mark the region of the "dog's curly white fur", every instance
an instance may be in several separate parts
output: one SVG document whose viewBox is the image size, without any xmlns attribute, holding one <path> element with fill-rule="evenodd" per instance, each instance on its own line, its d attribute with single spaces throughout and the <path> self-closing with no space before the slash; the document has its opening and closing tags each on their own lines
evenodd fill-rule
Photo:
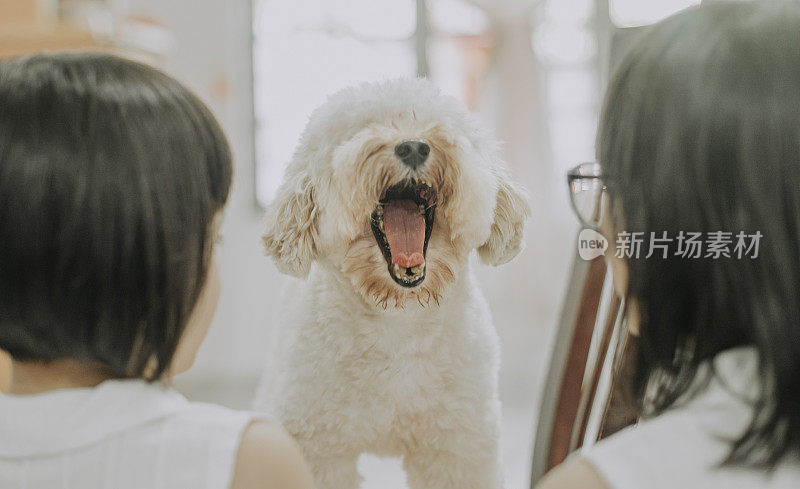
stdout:
<svg viewBox="0 0 800 489">
<path fill-rule="evenodd" d="M 336 93 L 312 115 L 274 202 L 268 207 L 264 244 L 281 272 L 307 279 L 294 282 L 287 292 L 279 327 L 280 336 L 259 390 L 256 407 L 274 412 L 301 444 L 321 489 L 355 489 L 360 484 L 356 461 L 362 452 L 401 457 L 412 489 L 496 489 L 502 486 L 498 447 L 500 410 L 497 390 L 498 342 L 487 307 L 469 267 L 468 257 L 475 248 L 483 262 L 497 266 L 512 259 L 522 248 L 522 231 L 529 208 L 521 192 L 507 177 L 497 144 L 454 98 L 443 96 L 428 81 L 403 79 L 352 87 Z M 426 242 L 424 281 L 414 287 L 404 286 L 392 277 L 373 228 L 374 213 L 389 188 L 401 182 L 424 182 L 436 193 L 435 214 Z M 394 151 L 399 142 L 411 139 L 426 142 L 431 151 L 424 164 L 416 168 L 404 165 Z"/>
</svg>

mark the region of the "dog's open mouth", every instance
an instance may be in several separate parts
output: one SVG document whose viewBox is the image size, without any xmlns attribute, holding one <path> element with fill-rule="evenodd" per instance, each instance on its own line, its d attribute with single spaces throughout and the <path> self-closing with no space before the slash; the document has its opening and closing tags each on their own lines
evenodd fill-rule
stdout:
<svg viewBox="0 0 800 489">
<path fill-rule="evenodd" d="M 416 287 L 425 280 L 426 265 L 425 258 L 428 244 L 433 226 L 436 204 L 436 194 L 431 186 L 415 180 L 407 180 L 388 187 L 371 217 L 371 226 L 378 245 L 387 263 L 389 274 L 400 285 L 406 287 Z"/>
</svg>

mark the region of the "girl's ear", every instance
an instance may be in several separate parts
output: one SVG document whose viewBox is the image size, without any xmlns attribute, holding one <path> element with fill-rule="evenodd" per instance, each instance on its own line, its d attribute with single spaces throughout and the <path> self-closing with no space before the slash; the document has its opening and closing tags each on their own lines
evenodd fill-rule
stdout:
<svg viewBox="0 0 800 489">
<path fill-rule="evenodd" d="M 267 254 L 271 256 L 278 269 L 283 273 L 302 278 L 307 276 L 312 262 L 317 254 L 316 244 L 318 231 L 317 224 L 317 216 L 318 208 L 314 199 L 314 188 L 308 171 L 302 170 L 287 177 L 279 189 L 276 199 L 267 207 L 266 229 L 262 237 Z"/>
<path fill-rule="evenodd" d="M 485 243 L 479 247 L 477 251 L 482 262 L 496 266 L 506 263 L 512 259 L 524 248 L 523 235 L 525 221 L 530 213 L 530 208 L 523 191 L 518 188 L 503 174 L 499 174 L 494 215 L 494 219 L 489 237 Z"/>
</svg>

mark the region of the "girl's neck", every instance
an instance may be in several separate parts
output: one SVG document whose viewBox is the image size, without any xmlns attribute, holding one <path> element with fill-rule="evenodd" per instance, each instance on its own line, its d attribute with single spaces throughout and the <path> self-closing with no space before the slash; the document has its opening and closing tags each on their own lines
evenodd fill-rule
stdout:
<svg viewBox="0 0 800 489">
<path fill-rule="evenodd" d="M 97 363 L 82 362 L 70 359 L 59 359 L 48 362 L 25 362 L 13 361 L 12 366 L 12 374 L 9 394 L 25 395 L 36 394 L 58 389 L 94 387 L 103 382 L 115 377 L 111 369 L 104 365 Z"/>
</svg>

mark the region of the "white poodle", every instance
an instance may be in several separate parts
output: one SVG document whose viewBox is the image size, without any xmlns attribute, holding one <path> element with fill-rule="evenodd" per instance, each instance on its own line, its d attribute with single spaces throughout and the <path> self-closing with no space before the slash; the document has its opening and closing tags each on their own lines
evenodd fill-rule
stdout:
<svg viewBox="0 0 800 489">
<path fill-rule="evenodd" d="M 360 483 L 356 460 L 364 451 L 383 456 L 401 456 L 411 489 L 497 489 L 503 486 L 499 456 L 498 341 L 487 306 L 469 266 L 469 255 L 475 248 L 483 261 L 496 266 L 509 261 L 521 250 L 523 227 L 529 208 L 521 193 L 506 176 L 496 143 L 455 98 L 444 96 L 427 81 L 403 79 L 357 86 L 338 92 L 312 114 L 274 202 L 269 206 L 263 243 L 281 272 L 303 278 L 288 289 L 279 325 L 280 336 L 256 398 L 256 407 L 273 412 L 300 443 L 316 477 L 319 489 L 356 489 Z"/>
</svg>

